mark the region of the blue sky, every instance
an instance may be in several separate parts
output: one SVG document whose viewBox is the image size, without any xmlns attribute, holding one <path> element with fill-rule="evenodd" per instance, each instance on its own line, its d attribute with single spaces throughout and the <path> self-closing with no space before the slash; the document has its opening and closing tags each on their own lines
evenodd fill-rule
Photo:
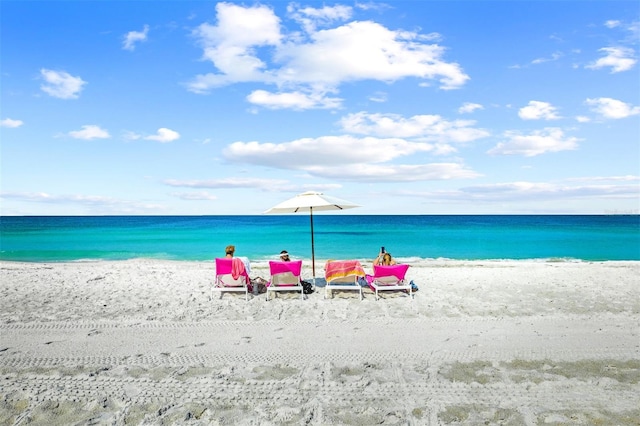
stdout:
<svg viewBox="0 0 640 426">
<path fill-rule="evenodd" d="M 362 205 L 352 214 L 577 214 L 638 213 L 640 206 L 640 6 L 637 1 L 391 1 L 387 2 L 39 1 L 1 1 L 0 124 L 1 150 L 0 213 L 4 215 L 90 215 L 135 214 L 163 215 L 258 214 L 300 192 L 316 190 Z"/>
</svg>

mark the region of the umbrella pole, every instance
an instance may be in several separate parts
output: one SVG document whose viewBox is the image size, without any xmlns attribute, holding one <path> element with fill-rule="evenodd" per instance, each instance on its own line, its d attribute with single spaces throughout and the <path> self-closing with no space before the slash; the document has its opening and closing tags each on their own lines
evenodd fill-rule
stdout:
<svg viewBox="0 0 640 426">
<path fill-rule="evenodd" d="M 314 238 L 313 217 L 313 209 L 314 208 L 310 207 L 310 216 L 311 238 L 312 260 L 312 269 L 314 285 L 315 285 L 315 259 Z"/>
</svg>

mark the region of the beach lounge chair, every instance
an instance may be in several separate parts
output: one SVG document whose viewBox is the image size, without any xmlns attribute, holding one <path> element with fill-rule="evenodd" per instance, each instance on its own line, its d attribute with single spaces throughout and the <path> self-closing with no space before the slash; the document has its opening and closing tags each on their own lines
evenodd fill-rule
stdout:
<svg viewBox="0 0 640 426">
<path fill-rule="evenodd" d="M 326 282 L 324 299 L 331 295 L 333 290 L 345 290 L 358 291 L 361 301 L 363 297 L 362 287 L 358 281 L 360 277 L 365 277 L 365 273 L 359 261 L 355 260 L 331 260 L 326 262 L 325 267 L 325 276 Z"/>
<path fill-rule="evenodd" d="M 220 298 L 222 298 L 222 292 L 226 291 L 237 292 L 245 292 L 245 299 L 248 300 L 248 296 L 250 289 L 250 279 L 243 262 L 240 258 L 216 258 L 215 260 L 216 266 L 215 281 L 212 287 L 212 298 L 214 290 L 220 292 Z"/>
<path fill-rule="evenodd" d="M 406 273 L 410 265 L 406 264 L 399 264 L 395 265 L 374 265 L 374 274 L 370 283 L 370 287 L 375 291 L 376 300 L 379 300 L 379 291 L 388 291 L 407 290 L 410 299 L 413 299 L 412 286 L 405 278 Z"/>
<path fill-rule="evenodd" d="M 266 289 L 266 300 L 269 301 L 269 292 L 286 291 L 300 291 L 301 299 L 304 300 L 304 291 L 300 278 L 302 266 L 302 260 L 285 262 L 283 261 L 269 261 L 270 273 L 270 279 Z"/>
</svg>

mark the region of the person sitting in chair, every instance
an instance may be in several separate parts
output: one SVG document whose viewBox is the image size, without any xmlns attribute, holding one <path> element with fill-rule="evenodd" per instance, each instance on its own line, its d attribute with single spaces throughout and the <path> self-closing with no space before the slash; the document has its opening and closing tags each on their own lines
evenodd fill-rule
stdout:
<svg viewBox="0 0 640 426">
<path fill-rule="evenodd" d="M 227 245 L 225 249 L 225 257 L 228 258 L 233 258 L 235 253 L 235 246 L 233 245 Z M 245 267 L 247 274 L 251 274 L 250 262 L 248 258 L 239 256 L 238 259 L 240 259 L 243 263 Z"/>
<path fill-rule="evenodd" d="M 381 265 L 394 265 L 397 263 L 392 257 L 390 253 L 381 251 L 378 256 L 379 257 L 376 257 L 373 263 L 374 266 Z"/>
<path fill-rule="evenodd" d="M 279 256 L 280 256 L 280 260 L 285 262 L 289 262 L 291 260 L 287 251 L 286 250 L 282 250 Z"/>
</svg>

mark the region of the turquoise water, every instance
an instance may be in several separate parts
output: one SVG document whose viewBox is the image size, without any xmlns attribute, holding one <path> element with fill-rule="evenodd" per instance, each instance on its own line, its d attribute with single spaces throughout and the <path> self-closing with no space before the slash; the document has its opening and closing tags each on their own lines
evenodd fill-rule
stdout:
<svg viewBox="0 0 640 426">
<path fill-rule="evenodd" d="M 397 258 L 411 260 L 442 258 L 471 260 L 506 259 L 640 260 L 640 215 L 535 216 L 465 215 L 372 216 L 337 214 L 314 214 L 315 260 L 338 259 L 373 259 L 382 245 Z M 311 259 L 311 247 L 309 214 L 232 216 L 110 216 L 88 217 L 0 217 L 0 259 L 22 261 L 120 260 L 136 258 L 148 258 L 178 260 L 210 260 L 223 254 L 225 245 L 236 244 L 236 255 L 249 257 L 253 261 L 272 259 L 284 248 L 295 258 Z"/>
</svg>

